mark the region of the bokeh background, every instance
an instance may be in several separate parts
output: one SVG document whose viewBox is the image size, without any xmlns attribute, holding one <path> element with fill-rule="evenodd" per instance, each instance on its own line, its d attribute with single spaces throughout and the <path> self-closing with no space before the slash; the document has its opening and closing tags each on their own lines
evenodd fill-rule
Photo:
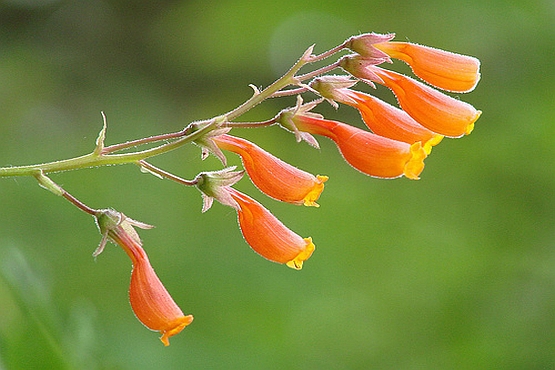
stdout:
<svg viewBox="0 0 555 370">
<path fill-rule="evenodd" d="M 133 166 L 108 167 L 52 175 L 53 179 L 93 208 L 114 207 L 133 218 L 158 226 L 141 234 L 153 266 L 184 312 L 194 314 L 195 322 L 172 340 L 168 349 L 133 317 L 127 295 L 131 263 L 122 250 L 111 245 L 94 261 L 91 254 L 101 239 L 91 217 L 37 186 L 31 177 L 0 180 L 0 369 L 555 369 L 555 72 L 555 4 L 554 0 L 406 1 L 244 1 L 1 0 L 0 5 L 0 166 L 30 164 L 90 153 L 102 122 L 100 110 L 108 115 L 108 144 L 181 129 L 191 121 L 212 117 L 232 109 L 250 96 L 250 83 L 263 87 L 284 73 L 308 45 L 315 43 L 319 53 L 360 32 L 396 32 L 397 38 L 477 56 L 482 62 L 482 79 L 475 92 L 460 97 L 484 111 L 472 134 L 459 140 L 445 140 L 435 148 L 419 181 L 371 179 L 345 165 L 333 144 L 322 138 L 320 151 L 295 142 L 292 135 L 276 127 L 235 131 L 284 159 L 311 172 L 330 176 L 319 209 L 286 205 L 264 197 L 245 178 L 236 186 L 260 201 L 298 234 L 313 237 L 318 249 L 300 273 L 265 260 L 253 253 L 242 239 L 233 210 L 218 204 L 202 215 L 199 191 L 146 175 Z M 201 162 L 198 147 L 190 146 L 151 160 L 155 164 L 190 179 L 200 171 L 222 168 L 214 157 Z M 263 121 L 293 102 L 289 99 L 278 99 L 257 107 L 244 118 Z M 334 110 L 322 105 L 321 113 L 360 126 L 358 114 L 347 106 Z M 392 102 L 386 89 L 374 92 Z M 391 68 L 407 71 L 398 61 Z M 230 164 L 240 164 L 229 154 Z"/>
</svg>

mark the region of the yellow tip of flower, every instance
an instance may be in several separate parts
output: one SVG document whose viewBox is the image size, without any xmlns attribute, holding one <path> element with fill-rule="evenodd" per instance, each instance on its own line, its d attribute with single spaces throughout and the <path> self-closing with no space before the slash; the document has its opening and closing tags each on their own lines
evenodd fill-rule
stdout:
<svg viewBox="0 0 555 370">
<path fill-rule="evenodd" d="M 427 156 L 425 149 L 422 146 L 421 142 L 417 142 L 412 144 L 410 148 L 411 153 L 411 157 L 405 165 L 404 170 L 404 175 L 408 178 L 414 180 L 418 180 L 420 174 L 424 168 L 424 160 Z"/>
<path fill-rule="evenodd" d="M 307 244 L 304 250 L 297 255 L 294 259 L 286 263 L 287 266 L 294 269 L 298 270 L 302 270 L 303 262 L 307 260 L 311 256 L 315 249 L 315 245 L 313 244 L 311 236 L 307 238 L 303 238 Z"/>
<path fill-rule="evenodd" d="M 466 135 L 470 134 L 473 130 L 474 129 L 475 121 L 480 117 L 482 112 L 479 109 L 476 113 L 475 119 L 466 127 L 465 133 Z"/>
<path fill-rule="evenodd" d="M 424 150 L 427 155 L 428 155 L 431 153 L 432 147 L 438 144 L 443 140 L 444 136 L 439 134 L 435 134 L 432 138 L 426 141 L 423 145 Z"/>
<path fill-rule="evenodd" d="M 169 346 L 169 338 L 179 333 L 194 320 L 192 315 L 186 315 L 188 316 L 184 316 L 177 319 L 176 320 L 175 324 L 170 326 L 174 326 L 172 329 L 166 330 L 161 331 L 162 335 L 160 339 L 164 345 L 165 346 Z"/>
<path fill-rule="evenodd" d="M 316 203 L 321 194 L 324 189 L 324 182 L 326 182 L 329 178 L 328 176 L 324 176 L 318 175 L 316 176 L 318 181 L 310 191 L 304 198 L 302 203 L 306 206 L 310 206 L 319 207 L 319 204 Z"/>
</svg>

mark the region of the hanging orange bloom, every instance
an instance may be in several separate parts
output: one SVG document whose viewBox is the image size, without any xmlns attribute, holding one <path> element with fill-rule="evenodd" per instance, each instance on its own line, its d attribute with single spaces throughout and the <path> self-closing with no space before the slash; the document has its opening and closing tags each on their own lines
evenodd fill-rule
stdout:
<svg viewBox="0 0 555 370">
<path fill-rule="evenodd" d="M 433 131 L 449 137 L 459 137 L 469 133 L 473 130 L 475 121 L 479 118 L 481 111 L 475 109 L 472 105 L 444 94 L 411 78 L 398 73 L 376 67 L 374 67 L 374 72 L 381 77 L 385 85 L 393 91 L 397 98 L 401 107 L 405 111 L 417 121 L 424 126 Z"/>
<path fill-rule="evenodd" d="M 109 209 L 100 211 L 96 216 L 97 223 L 104 239 L 93 255 L 101 254 L 107 239 L 118 245 L 127 253 L 133 263 L 129 293 L 131 306 L 137 318 L 149 329 L 160 332 L 162 335 L 160 339 L 165 346 L 169 346 L 169 338 L 177 334 L 193 321 L 193 315 L 185 316 L 170 295 L 154 271 L 144 250 L 139 237 L 133 226 L 147 228 L 151 226 L 129 219 L 124 215 L 114 210 Z"/>
<path fill-rule="evenodd" d="M 340 76 L 326 76 L 313 81 L 310 86 L 319 92 L 325 98 L 352 106 L 360 112 L 363 120 L 369 129 L 376 134 L 396 140 L 412 144 L 418 141 L 422 142 L 422 144 L 427 154 L 431 152 L 432 147 L 436 145 L 442 140 L 443 136 L 435 133 L 422 126 L 404 111 L 368 94 L 347 88 L 335 87 L 336 81 Z M 341 78 L 338 82 L 338 87 L 344 83 Z"/>
<path fill-rule="evenodd" d="M 262 192 L 271 197 L 278 200 L 294 204 L 303 204 L 307 206 L 319 206 L 316 202 L 324 188 L 324 183 L 329 178 L 326 176 L 315 176 L 299 169 L 285 162 L 262 149 L 256 145 L 244 139 L 225 134 L 212 138 L 218 147 L 222 149 L 231 151 L 241 156 L 244 167 L 252 181 Z"/>
<path fill-rule="evenodd" d="M 267 259 L 274 262 L 285 264 L 289 267 L 296 269 L 301 269 L 304 263 L 312 254 L 315 248 L 311 238 L 303 238 L 298 235 L 289 229 L 280 221 L 258 202 L 244 194 L 230 187 L 228 190 L 231 197 L 236 201 L 239 206 L 237 210 L 239 223 L 241 231 L 246 241 L 255 252 Z"/>
<path fill-rule="evenodd" d="M 480 61 L 476 58 L 421 45 L 405 42 L 386 42 L 373 44 L 374 47 L 384 52 L 391 57 L 397 59 L 402 60 L 410 66 L 414 74 L 435 87 L 445 90 L 455 92 L 467 92 L 472 91 L 480 80 Z"/>
<path fill-rule="evenodd" d="M 414 74 L 430 84 L 444 90 L 456 92 L 468 92 L 474 89 L 480 78 L 480 62 L 477 58 L 446 51 L 430 47 L 407 42 L 397 42 L 391 41 L 396 34 L 385 34 L 367 33 L 352 37 L 346 42 L 345 46 L 360 55 L 370 64 L 377 65 L 376 60 L 389 61 L 391 57 L 406 62 L 411 68 Z"/>
<path fill-rule="evenodd" d="M 365 62 L 363 58 L 351 55 L 342 58 L 341 67 L 354 76 L 363 80 L 370 80 L 384 85 L 393 91 L 402 109 L 423 126 L 436 133 L 450 137 L 459 137 L 469 133 L 473 130 L 475 121 L 479 118 L 481 111 L 475 109 L 472 105 L 446 95 L 429 86 L 401 74 L 380 68 Z"/>
<path fill-rule="evenodd" d="M 333 140 L 347 162 L 361 172 L 374 177 L 385 178 L 395 178 L 404 175 L 410 179 L 418 179 L 424 167 L 424 160 L 427 155 L 420 142 L 410 144 L 380 136 L 358 128 L 336 121 L 326 120 L 314 114 L 294 114 L 291 119 L 298 130 L 325 136 Z"/>
</svg>

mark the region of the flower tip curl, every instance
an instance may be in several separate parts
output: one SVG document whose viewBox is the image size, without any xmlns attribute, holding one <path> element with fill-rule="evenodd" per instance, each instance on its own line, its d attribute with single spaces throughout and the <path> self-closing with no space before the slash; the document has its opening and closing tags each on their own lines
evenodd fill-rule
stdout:
<svg viewBox="0 0 555 370">
<path fill-rule="evenodd" d="M 309 259 L 314 251 L 315 250 L 315 246 L 312 241 L 312 237 L 303 238 L 306 244 L 305 249 L 298 254 L 293 260 L 286 262 L 286 266 L 287 266 L 296 270 L 301 270 L 303 266 L 303 262 Z"/>
<path fill-rule="evenodd" d="M 411 145 L 410 150 L 411 156 L 409 161 L 405 164 L 403 172 L 405 176 L 409 179 L 416 180 L 420 179 L 419 176 L 423 170 L 425 165 L 424 160 L 426 159 L 427 155 L 426 151 L 419 141 Z"/>
</svg>

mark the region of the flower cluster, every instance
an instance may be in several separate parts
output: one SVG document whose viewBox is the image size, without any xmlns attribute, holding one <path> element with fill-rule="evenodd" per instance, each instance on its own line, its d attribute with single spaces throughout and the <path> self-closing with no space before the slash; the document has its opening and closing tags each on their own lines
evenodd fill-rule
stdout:
<svg viewBox="0 0 555 370">
<path fill-rule="evenodd" d="M 305 141 L 315 147 L 319 146 L 315 136 L 323 136 L 332 140 L 347 163 L 360 172 L 373 177 L 391 179 L 401 177 L 417 180 L 423 172 L 425 159 L 444 137 L 456 138 L 470 133 L 481 113 L 471 105 L 440 91 L 463 93 L 474 89 L 480 78 L 478 59 L 411 43 L 391 41 L 395 35 L 370 33 L 351 37 L 342 44 L 320 55 L 313 55 L 310 47 L 286 74 L 262 91 L 253 86 L 255 95 L 234 110 L 209 120 L 192 123 L 180 131 L 108 146 L 104 145 L 106 122 L 99 136 L 93 153 L 73 159 L 34 166 L 25 166 L 0 169 L 0 175 L 34 175 L 41 185 L 56 194 L 63 196 L 82 210 L 94 216 L 103 238 L 93 256 L 100 254 L 108 240 L 120 246 L 130 257 L 133 267 L 129 292 L 132 309 L 139 320 L 148 328 L 160 332 L 162 342 L 169 346 L 169 338 L 183 330 L 194 318 L 190 315 L 184 315 L 162 284 L 152 267 L 134 227 L 147 228 L 151 226 L 127 218 L 122 213 L 109 209 L 95 210 L 83 204 L 48 178 L 45 173 L 95 166 L 135 162 L 143 171 L 199 189 L 204 201 L 202 212 L 207 211 L 215 200 L 236 210 L 240 230 L 247 244 L 258 254 L 268 260 L 300 270 L 316 249 L 311 237 L 302 237 L 287 227 L 259 202 L 233 187 L 246 173 L 254 185 L 268 197 L 291 204 L 318 207 L 318 200 L 329 177 L 309 173 L 283 161 L 252 142 L 229 133 L 234 128 L 278 125 L 294 133 L 297 141 Z M 147 163 L 146 158 L 172 150 L 186 143 L 194 143 L 202 148 L 203 158 L 212 153 L 227 167 L 225 152 L 232 152 L 241 158 L 243 170 L 237 171 L 232 167 L 200 173 L 192 180 L 186 180 Z M 237 122 L 240 116 L 266 99 L 297 95 L 297 105 L 282 110 L 270 120 L 262 122 Z M 313 110 L 325 100 L 337 108 L 341 103 L 357 109 L 366 127 L 362 128 L 346 123 L 327 119 Z M 393 92 L 400 106 L 393 106 L 367 93 L 352 88 L 361 81 L 372 86 L 383 85 Z M 423 82 L 381 67 L 382 63 L 392 63 L 392 58 L 404 61 Z M 324 60 L 343 50 L 351 51 L 330 64 L 303 75 L 297 74 L 303 66 Z M 121 154 L 112 153 L 142 145 L 162 142 L 159 146 L 147 150 Z M 317 99 L 305 103 L 302 97 L 306 94 L 317 94 Z M 328 72 L 341 68 L 346 74 L 331 76 Z"/>
<path fill-rule="evenodd" d="M 475 58 L 456 54 L 410 43 L 392 42 L 393 35 L 364 34 L 348 39 L 342 46 L 356 53 L 341 57 L 336 64 L 350 75 L 317 75 L 307 84 L 300 84 L 302 92 L 314 92 L 321 98 L 305 104 L 299 94 L 297 106 L 282 110 L 269 124 L 276 123 L 295 134 L 298 141 L 304 140 L 317 147 L 318 143 L 313 135 L 324 136 L 334 141 L 346 162 L 364 174 L 379 178 L 395 178 L 404 176 L 410 179 L 418 179 L 424 167 L 424 161 L 431 151 L 445 136 L 458 137 L 471 132 L 480 112 L 470 105 L 411 78 L 377 66 L 394 58 L 407 62 L 417 76 L 434 87 L 453 92 L 466 92 L 472 90 L 479 80 L 479 61 Z M 245 171 L 235 171 L 233 167 L 199 174 L 194 182 L 204 197 L 203 212 L 209 209 L 214 199 L 236 210 L 240 229 L 245 240 L 256 253 L 269 260 L 300 270 L 315 248 L 311 238 L 303 238 L 288 228 L 261 204 L 232 187 L 246 172 L 253 184 L 262 192 L 273 199 L 297 205 L 316 206 L 328 177 L 309 173 L 290 165 L 246 139 L 229 135 L 234 122 L 227 122 L 195 142 L 203 148 L 204 155 L 211 152 L 226 165 L 226 157 L 222 151 L 232 152 L 240 156 Z M 312 110 L 324 100 L 337 107 L 339 103 L 357 108 L 369 131 L 345 123 L 326 119 Z M 366 93 L 351 89 L 359 81 L 387 86 L 398 99 L 400 109 Z"/>
</svg>

